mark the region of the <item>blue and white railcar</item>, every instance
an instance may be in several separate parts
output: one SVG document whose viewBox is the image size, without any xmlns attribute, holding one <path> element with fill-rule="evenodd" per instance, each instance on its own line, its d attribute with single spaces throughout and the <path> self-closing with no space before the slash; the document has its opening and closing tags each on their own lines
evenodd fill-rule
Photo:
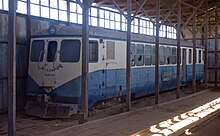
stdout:
<svg viewBox="0 0 220 136">
<path fill-rule="evenodd" d="M 79 111 L 81 102 L 81 84 L 82 46 L 82 36 L 75 31 L 75 33 L 69 33 L 71 28 L 67 27 L 57 30 L 55 28 L 51 27 L 54 33 L 50 34 L 45 31 L 36 35 L 31 38 L 30 56 L 29 60 L 28 79 L 27 93 L 28 99 L 26 107 L 27 113 L 46 118 L 59 118 L 68 117 L 73 114 L 75 114 Z M 126 42 L 123 38 L 101 37 L 92 33 L 89 43 L 89 89 L 88 91 L 89 107 L 92 107 L 96 102 L 111 98 L 117 97 L 125 94 L 126 84 L 125 80 L 126 74 Z M 136 97 L 154 93 L 154 57 L 154 43 L 147 41 L 139 41 L 133 38 L 131 49 L 131 91 L 133 96 Z M 163 91 L 176 88 L 176 45 L 164 43 L 160 45 L 160 90 Z M 192 80 L 192 46 L 181 46 L 181 82 L 183 85 Z M 203 79 L 203 48 L 197 48 L 197 52 L 196 77 L 198 81 Z"/>
</svg>

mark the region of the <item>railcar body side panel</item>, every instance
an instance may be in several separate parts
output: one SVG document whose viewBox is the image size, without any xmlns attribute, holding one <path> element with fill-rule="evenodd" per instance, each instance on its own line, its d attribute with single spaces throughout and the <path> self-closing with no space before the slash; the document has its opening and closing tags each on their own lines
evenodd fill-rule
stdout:
<svg viewBox="0 0 220 136">
<path fill-rule="evenodd" d="M 33 46 L 43 46 L 39 49 L 36 48 L 35 52 L 39 52 L 33 56 L 31 54 L 29 62 L 27 94 L 28 96 L 28 100 L 26 108 L 27 109 L 27 113 L 45 118 L 59 118 L 68 117 L 73 114 L 75 114 L 80 110 L 81 98 L 81 45 L 81 37 L 43 37 L 39 38 L 32 38 L 32 41 L 30 52 L 32 53 Z M 95 56 L 97 60 L 93 62 L 89 63 L 88 96 L 89 107 L 93 106 L 96 102 L 111 98 L 117 97 L 122 95 L 126 95 L 126 41 L 92 38 L 89 39 L 98 43 L 98 48 L 94 46 L 98 51 L 98 56 Z M 146 65 L 144 60 L 146 53 L 142 50 L 148 45 L 152 46 L 152 50 L 154 49 L 152 43 L 132 42 L 139 48 L 134 51 L 133 61 L 137 61 L 137 65 L 131 66 L 131 92 L 133 96 L 138 97 L 154 93 L 155 81 L 154 72 L 155 68 L 152 61 L 150 65 Z M 176 64 L 171 62 L 171 55 L 170 59 L 164 58 L 165 64 L 161 65 L 159 69 L 160 81 L 160 91 L 164 91 L 176 88 Z M 186 56 L 182 57 L 181 81 L 182 85 L 192 80 L 192 65 L 187 61 L 190 59 L 188 47 L 180 47 Z M 203 61 L 196 64 L 196 79 L 199 80 L 203 79 Z M 170 45 L 162 45 L 165 49 Z M 71 50 L 73 46 L 74 43 L 74 50 Z M 35 44 L 33 41 L 39 41 Z M 54 116 L 53 113 L 57 113 Z"/>
</svg>

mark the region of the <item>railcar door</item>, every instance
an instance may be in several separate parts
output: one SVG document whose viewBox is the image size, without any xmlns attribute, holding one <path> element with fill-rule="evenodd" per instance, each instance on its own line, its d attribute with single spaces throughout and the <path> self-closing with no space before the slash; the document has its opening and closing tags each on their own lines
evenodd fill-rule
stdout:
<svg viewBox="0 0 220 136">
<path fill-rule="evenodd" d="M 28 70 L 28 74 L 30 75 L 33 80 L 41 86 L 43 85 L 44 68 L 45 62 L 45 54 L 46 44 L 45 40 L 39 39 L 33 39 L 31 43 L 30 58 Z"/>
<path fill-rule="evenodd" d="M 182 51 L 182 82 L 186 82 L 186 49 L 183 48 Z"/>
<path fill-rule="evenodd" d="M 58 42 L 56 41 L 50 40 L 45 41 L 47 42 L 46 45 L 47 45 L 46 50 L 46 59 L 43 78 L 43 84 L 41 84 L 45 87 L 46 87 L 50 88 L 55 86 L 56 80 L 55 76 L 56 72 L 55 73 L 54 63 L 56 59 L 57 54 Z"/>
<path fill-rule="evenodd" d="M 117 70 L 115 69 L 117 65 L 115 52 L 115 42 L 111 41 L 107 41 L 106 44 L 106 61 L 105 80 L 106 96 L 105 94 L 106 98 L 107 98 L 111 97 L 115 95 L 116 88 L 117 76 Z"/>
</svg>

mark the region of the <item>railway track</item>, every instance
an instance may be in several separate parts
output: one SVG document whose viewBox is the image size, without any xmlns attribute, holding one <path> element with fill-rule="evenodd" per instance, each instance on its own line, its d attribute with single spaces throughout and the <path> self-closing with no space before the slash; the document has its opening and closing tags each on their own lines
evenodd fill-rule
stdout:
<svg viewBox="0 0 220 136">
<path fill-rule="evenodd" d="M 74 116 L 71 118 L 67 120 L 61 119 L 43 119 L 27 115 L 26 113 L 22 111 L 23 112 L 18 112 L 17 114 L 16 127 L 16 131 L 18 135 L 24 131 L 30 130 L 34 130 L 36 128 L 43 128 L 47 129 L 48 125 L 49 126 L 52 128 L 54 125 L 54 129 L 59 128 L 63 128 L 57 126 L 69 126 L 74 124 L 78 124 Z M 7 115 L 5 114 L 3 115 L 1 115 L 0 120 L 2 127 L 0 131 L 0 135 L 7 135 Z M 44 131 L 39 132 L 39 136 L 40 135 L 44 133 Z M 32 135 L 31 133 L 30 135 Z"/>
<path fill-rule="evenodd" d="M 35 135 L 42 135 L 61 129 L 78 124 L 78 116 L 71 116 L 71 118 L 67 119 L 43 119 L 36 117 L 30 116 L 25 113 L 25 111 L 22 111 L 17 113 L 17 123 L 16 121 L 17 134 L 18 136 Z M 103 118 L 124 112 L 123 107 L 124 107 L 124 103 L 120 103 L 116 104 L 114 102 L 114 106 L 108 106 L 103 109 L 95 109 L 91 111 L 90 112 L 89 121 L 96 120 L 102 118 Z M 143 107 L 150 106 L 154 104 L 154 96 L 151 96 L 139 99 L 132 102 L 132 108 L 134 109 L 138 109 Z M 7 116 L 8 115 L 4 114 L 0 116 L 0 121 L 2 126 L 4 126 L 0 130 L 0 135 L 7 135 Z M 172 93 L 172 91 L 166 93 L 160 94 L 161 98 L 161 102 L 165 102 L 174 99 L 175 99 L 176 94 L 175 95 L 175 89 Z M 183 88 L 181 92 L 182 97 L 184 96 L 191 95 L 187 92 L 191 91 L 187 88 Z"/>
</svg>

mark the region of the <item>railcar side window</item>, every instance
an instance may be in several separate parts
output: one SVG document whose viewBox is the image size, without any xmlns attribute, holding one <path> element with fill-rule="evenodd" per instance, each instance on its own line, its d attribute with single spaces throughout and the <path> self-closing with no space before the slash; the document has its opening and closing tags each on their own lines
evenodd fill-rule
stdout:
<svg viewBox="0 0 220 136">
<path fill-rule="evenodd" d="M 171 48 L 172 47 L 166 47 L 166 64 L 169 64 L 167 65 L 171 64 L 172 57 Z"/>
<path fill-rule="evenodd" d="M 152 46 L 152 65 L 155 65 L 155 46 Z"/>
<path fill-rule="evenodd" d="M 160 46 L 159 48 L 160 54 L 160 65 L 164 65 L 165 63 L 165 47 L 164 46 Z"/>
<path fill-rule="evenodd" d="M 135 54 L 135 44 L 132 43 L 131 46 L 131 66 L 135 66 L 135 56 L 134 58 Z"/>
<path fill-rule="evenodd" d="M 192 49 L 189 49 L 188 58 L 188 63 L 191 64 L 192 62 Z"/>
<path fill-rule="evenodd" d="M 183 51 L 182 47 L 180 50 L 180 64 L 182 64 L 182 59 L 183 55 L 182 57 Z M 177 56 L 176 57 L 177 59 Z"/>
<path fill-rule="evenodd" d="M 198 60 L 199 58 L 198 62 L 199 61 L 198 63 L 201 63 L 202 61 L 202 52 L 203 51 L 199 50 L 199 55 Z"/>
<path fill-rule="evenodd" d="M 136 49 L 135 62 L 137 66 L 143 66 L 144 64 L 144 45 L 142 44 L 137 44 Z"/>
<path fill-rule="evenodd" d="M 145 45 L 145 61 L 144 59 L 145 65 L 151 65 L 152 63 L 152 46 L 150 45 Z"/>
<path fill-rule="evenodd" d="M 189 60 L 188 61 L 190 65 L 192 62 L 192 49 L 189 49 Z"/>
<path fill-rule="evenodd" d="M 43 61 L 44 51 L 45 42 L 42 40 L 35 40 L 32 42 L 31 53 L 31 61 L 34 62 L 39 62 L 37 61 L 42 62 Z"/>
<path fill-rule="evenodd" d="M 63 62 L 78 62 L 80 59 L 80 48 L 81 42 L 78 40 L 64 40 L 61 42 L 60 57 L 60 61 Z"/>
<path fill-rule="evenodd" d="M 48 44 L 47 58 L 47 61 L 50 62 L 54 62 L 55 60 L 55 58 L 57 50 L 57 42 L 55 41 L 50 41 Z"/>
<path fill-rule="evenodd" d="M 171 61 L 172 59 L 172 64 L 176 64 L 177 62 L 177 58 L 176 60 L 177 54 L 177 49 L 174 47 L 172 47 L 172 57 Z"/>
<path fill-rule="evenodd" d="M 96 41 L 89 41 L 89 62 L 92 63 L 98 62 L 98 42 Z"/>
</svg>

